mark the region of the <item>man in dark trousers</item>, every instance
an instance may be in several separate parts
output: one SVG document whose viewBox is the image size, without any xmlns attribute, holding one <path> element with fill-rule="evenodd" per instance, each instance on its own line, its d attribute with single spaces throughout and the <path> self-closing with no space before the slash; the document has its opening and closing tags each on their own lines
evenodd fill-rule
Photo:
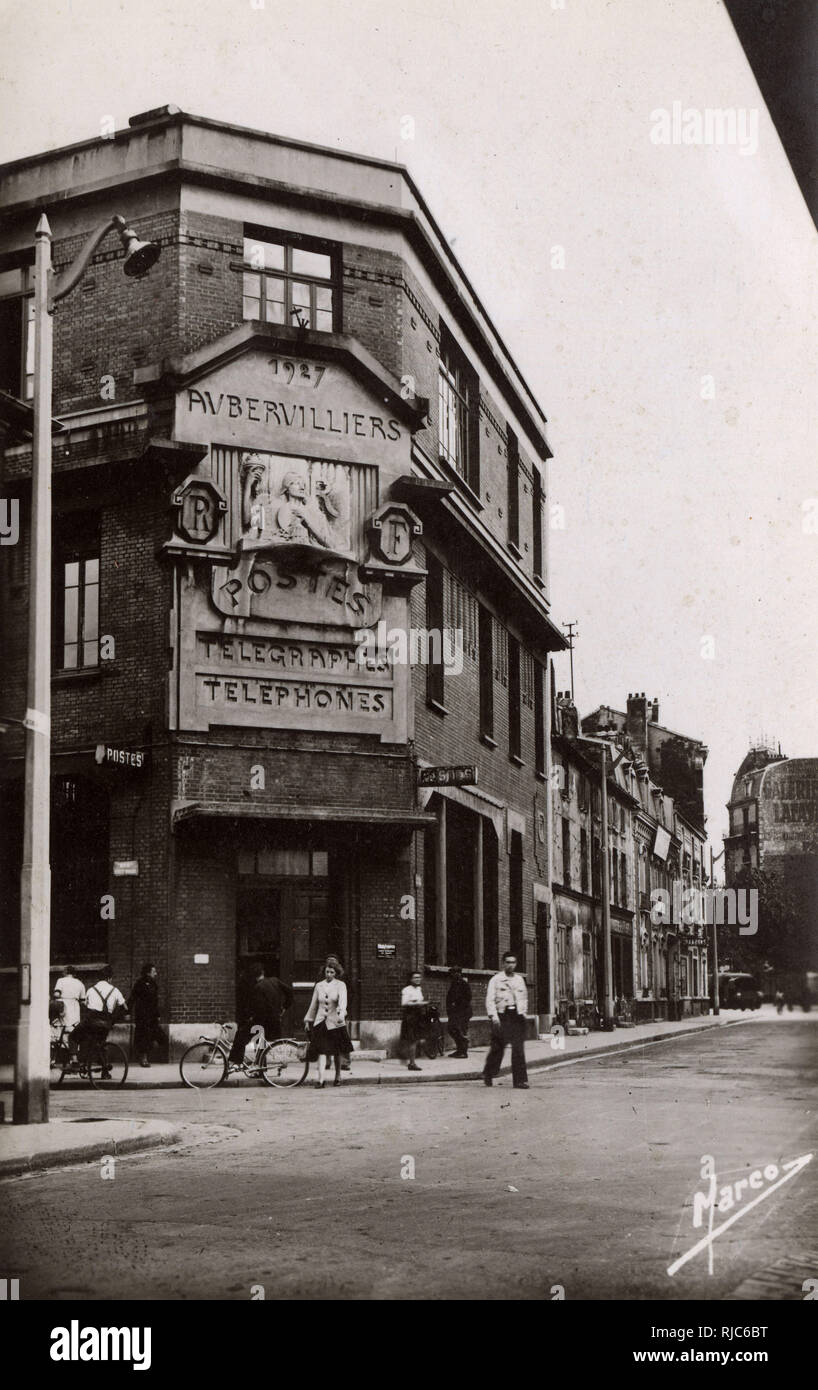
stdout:
<svg viewBox="0 0 818 1390">
<path fill-rule="evenodd" d="M 251 978 L 243 976 L 239 983 L 237 1003 L 237 1028 L 230 1054 L 230 1062 L 241 1065 L 245 1050 L 252 1037 L 252 1026 L 262 1026 L 267 1041 L 272 1041 L 281 1036 L 281 1015 L 292 1001 L 293 994 L 290 988 L 274 976 L 267 976 L 263 965 L 257 965 Z"/>
<path fill-rule="evenodd" d="M 472 995 L 471 988 L 460 967 L 454 965 L 450 970 L 450 985 L 446 997 L 447 1025 L 448 1031 L 455 1044 L 455 1049 L 449 1057 L 465 1059 L 468 1055 L 468 1028 L 472 1013 Z"/>
<path fill-rule="evenodd" d="M 518 1089 L 529 1089 L 524 1048 L 528 995 L 524 979 L 516 973 L 517 959 L 513 953 L 507 951 L 503 958 L 503 970 L 492 977 L 487 988 L 486 1009 L 492 1028 L 491 1041 L 483 1072 L 485 1086 L 491 1086 L 500 1069 L 506 1046 L 510 1044 L 513 1088 Z"/>
<path fill-rule="evenodd" d="M 251 1012 L 253 1025 L 259 1025 L 263 1027 L 266 1040 L 272 1041 L 281 1036 L 281 1018 L 284 1011 L 288 1009 L 293 999 L 292 989 L 274 976 L 267 976 L 262 966 L 257 973 L 255 984 L 251 993 Z"/>
</svg>

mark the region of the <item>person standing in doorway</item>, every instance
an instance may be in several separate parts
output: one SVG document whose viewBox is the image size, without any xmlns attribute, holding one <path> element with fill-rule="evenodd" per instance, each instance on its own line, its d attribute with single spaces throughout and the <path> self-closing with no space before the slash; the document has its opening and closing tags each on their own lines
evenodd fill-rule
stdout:
<svg viewBox="0 0 818 1390">
<path fill-rule="evenodd" d="M 315 984 L 310 1005 L 303 1021 L 310 1031 L 309 1059 L 318 1061 L 318 1088 L 324 1088 L 327 1059 L 331 1057 L 334 1061 L 335 1073 L 334 1086 L 341 1086 L 341 1058 L 351 1052 L 351 1044 L 346 1026 L 347 1006 L 347 990 L 344 981 L 338 978 L 336 967 L 328 962 L 325 966 L 322 980 Z"/>
<path fill-rule="evenodd" d="M 506 952 L 503 957 L 503 970 L 492 977 L 488 985 L 486 997 L 486 1011 L 492 1026 L 491 1042 L 483 1073 L 484 1085 L 491 1086 L 500 1069 L 507 1045 L 511 1046 L 512 1080 L 515 1089 L 529 1089 L 524 1047 L 525 1031 L 525 1017 L 528 1006 L 527 988 L 524 979 L 516 973 L 517 959 L 513 952 Z"/>
<path fill-rule="evenodd" d="M 404 1055 L 408 1058 L 407 1070 L 421 1071 L 416 1061 L 417 1043 L 422 1034 L 423 1016 L 421 1011 L 428 1003 L 423 994 L 421 973 L 416 971 L 411 974 L 407 984 L 402 991 L 401 997 L 402 1019 L 400 1034 L 400 1044 Z"/>
<path fill-rule="evenodd" d="M 155 1042 L 164 1045 L 167 1040 L 159 1022 L 158 987 L 157 980 L 158 972 L 156 966 L 149 962 L 144 965 L 140 976 L 132 988 L 128 1006 L 134 1021 L 133 1051 L 139 1059 L 140 1067 L 150 1067 L 149 1054 Z"/>
<path fill-rule="evenodd" d="M 448 1031 L 455 1044 L 455 1050 L 448 1055 L 455 1058 L 467 1059 L 469 1042 L 468 1029 L 472 1013 L 472 995 L 471 988 L 460 967 L 452 966 L 450 970 L 450 983 L 446 998 L 447 1020 Z"/>
</svg>

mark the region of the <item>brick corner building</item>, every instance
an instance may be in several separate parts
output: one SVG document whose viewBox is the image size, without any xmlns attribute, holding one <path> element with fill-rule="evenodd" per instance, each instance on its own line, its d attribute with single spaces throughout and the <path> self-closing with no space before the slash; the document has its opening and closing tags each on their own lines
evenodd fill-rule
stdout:
<svg viewBox="0 0 818 1390">
<path fill-rule="evenodd" d="M 107 958 L 126 992 L 146 959 L 156 962 L 174 1050 L 214 1020 L 234 1017 L 238 975 L 257 961 L 298 986 L 291 1026 L 330 949 L 346 963 L 354 1022 L 364 1045 L 395 1040 L 401 984 L 416 965 L 440 1004 L 450 964 L 465 966 L 477 993 L 509 944 L 518 952 L 537 1014 L 553 1015 L 553 970 L 536 971 L 550 951 L 549 657 L 565 645 L 548 612 L 546 420 L 407 172 L 401 166 L 216 123 L 165 108 L 133 118 L 124 132 L 7 164 L 0 172 L 0 391 L 23 404 L 30 397 L 33 230 L 42 209 L 52 222 L 55 270 L 68 267 L 93 229 L 116 212 L 163 253 L 145 280 L 126 280 L 115 239 L 103 241 L 79 287 L 57 307 L 54 323 L 54 471 L 52 749 L 52 966 L 73 963 L 86 979 Z M 12 432 L 4 441 L 3 496 L 19 502 L 20 542 L 0 549 L 3 686 L 0 714 L 24 715 L 31 457 L 28 439 Z M 9 922 L 0 977 L 6 1022 L 14 1016 L 22 806 L 22 744 L 12 728 L 2 741 L 3 895 Z M 451 767 L 476 767 L 476 779 L 431 771 Z"/>
</svg>

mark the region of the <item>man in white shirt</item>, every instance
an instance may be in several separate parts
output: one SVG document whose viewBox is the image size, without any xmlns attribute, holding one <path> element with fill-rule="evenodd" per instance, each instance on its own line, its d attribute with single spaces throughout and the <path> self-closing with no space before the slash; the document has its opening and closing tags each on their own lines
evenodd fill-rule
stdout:
<svg viewBox="0 0 818 1390">
<path fill-rule="evenodd" d="M 86 991 L 85 1006 L 85 1016 L 75 1034 L 80 1045 L 79 1058 L 85 1062 L 91 1047 L 104 1042 L 110 1030 L 120 1018 L 127 1016 L 127 1004 L 122 994 L 112 983 L 112 968 L 107 965 L 102 968 L 99 980 Z M 110 1075 L 108 1071 L 102 1070 L 103 1077 Z"/>
<path fill-rule="evenodd" d="M 503 955 L 503 970 L 492 977 L 488 985 L 486 997 L 486 1010 L 492 1026 L 491 1042 L 483 1073 L 484 1085 L 491 1086 L 500 1069 L 507 1044 L 511 1046 L 512 1080 L 515 1089 L 529 1089 L 524 1049 L 525 1029 L 525 1017 L 528 1007 L 527 987 L 523 978 L 515 973 L 517 962 L 514 953 L 508 952 Z"/>
<path fill-rule="evenodd" d="M 85 1000 L 86 992 L 84 985 L 76 976 L 75 968 L 71 965 L 67 965 L 62 976 L 57 980 L 54 989 L 54 995 L 59 997 L 64 1004 L 63 1021 L 66 1033 L 73 1031 L 80 1022 L 80 1005 Z"/>
<path fill-rule="evenodd" d="M 110 966 L 105 966 L 102 971 L 99 980 L 86 991 L 85 1005 L 86 1015 L 81 1031 L 86 1037 L 99 1036 L 105 1037 L 114 1024 L 127 1014 L 127 1004 L 121 992 L 112 983 L 112 970 Z"/>
</svg>

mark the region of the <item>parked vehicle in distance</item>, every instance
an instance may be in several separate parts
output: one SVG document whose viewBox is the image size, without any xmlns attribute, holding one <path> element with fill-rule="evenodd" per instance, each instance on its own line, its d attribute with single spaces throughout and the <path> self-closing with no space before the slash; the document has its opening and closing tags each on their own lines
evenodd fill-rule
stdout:
<svg viewBox="0 0 818 1390">
<path fill-rule="evenodd" d="M 760 1009 L 763 998 L 763 993 L 755 976 L 747 973 L 726 972 L 719 975 L 719 992 L 720 1006 L 724 1008 Z"/>
</svg>

